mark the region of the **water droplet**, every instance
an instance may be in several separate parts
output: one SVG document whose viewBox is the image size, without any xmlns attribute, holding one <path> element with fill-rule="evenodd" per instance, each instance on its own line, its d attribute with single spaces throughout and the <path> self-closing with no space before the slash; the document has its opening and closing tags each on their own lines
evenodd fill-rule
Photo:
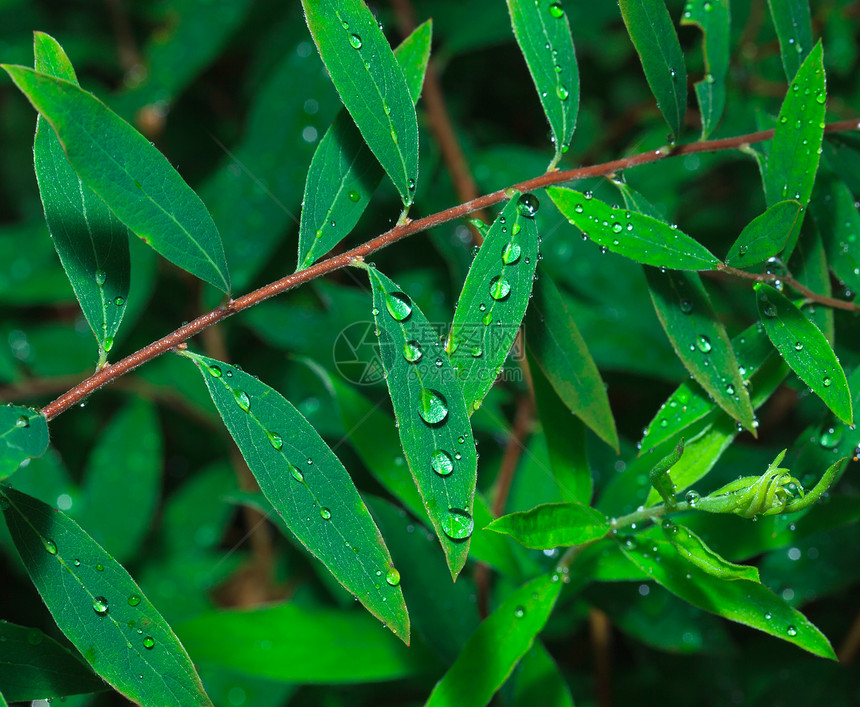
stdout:
<svg viewBox="0 0 860 707">
<path fill-rule="evenodd" d="M 120 297 L 116 297 L 114 301 L 115 305 L 118 306 L 122 306 L 126 303 L 125 302 L 124 298 Z"/>
<path fill-rule="evenodd" d="M 320 514 L 323 519 L 326 520 L 330 520 L 331 518 L 331 512 L 328 508 L 324 507 L 323 506 L 320 510 Z"/>
<path fill-rule="evenodd" d="M 823 91 L 819 91 L 816 95 L 816 102 L 821 105 L 825 104 L 826 100 L 826 93 Z"/>
<path fill-rule="evenodd" d="M 16 420 L 15 424 L 17 428 L 28 428 L 30 425 L 30 421 L 28 415 L 20 415 Z"/>
<path fill-rule="evenodd" d="M 411 340 L 404 343 L 403 353 L 405 360 L 411 363 L 416 363 L 421 360 L 423 353 L 420 345 L 417 341 Z"/>
<path fill-rule="evenodd" d="M 397 321 L 404 321 L 412 314 L 412 306 L 408 297 L 404 294 L 400 292 L 387 293 L 385 300 L 386 307 L 391 317 Z"/>
<path fill-rule="evenodd" d="M 249 397 L 245 391 L 239 390 L 232 390 L 233 394 L 236 401 L 239 406 L 243 411 L 248 412 L 250 407 L 250 401 Z"/>
<path fill-rule="evenodd" d="M 491 297 L 496 300 L 502 300 L 508 297 L 511 291 L 511 286 L 509 281 L 503 276 L 496 276 L 491 280 L 489 289 Z"/>
<path fill-rule="evenodd" d="M 378 308 L 374 307 L 373 307 L 371 311 L 371 313 L 374 317 L 378 315 L 379 313 L 379 312 Z"/>
<path fill-rule="evenodd" d="M 56 544 L 53 540 L 49 539 L 43 539 L 43 545 L 45 549 L 49 554 L 53 555 L 57 555 L 58 550 Z"/>
<path fill-rule="evenodd" d="M 504 264 L 511 265 L 517 262 L 520 258 L 522 249 L 520 245 L 516 243 L 510 243 L 505 246 L 502 255 L 502 260 Z"/>
<path fill-rule="evenodd" d="M 106 273 L 102 270 L 98 269 L 95 274 L 95 279 L 98 286 L 101 287 L 105 285 L 106 279 Z"/>
<path fill-rule="evenodd" d="M 348 196 L 349 200 L 355 203 L 357 203 L 360 199 L 360 195 L 357 191 L 353 190 L 352 190 L 348 192 Z"/>
<path fill-rule="evenodd" d="M 797 628 L 793 625 L 789 625 L 786 630 L 786 632 L 789 637 L 793 637 L 797 636 L 798 632 Z"/>
<path fill-rule="evenodd" d="M 612 226 L 612 230 L 616 233 L 620 233 L 623 229 L 622 225 L 618 222 L 614 222 Z M 616 240 L 616 244 L 617 246 L 617 242 Z"/>
<path fill-rule="evenodd" d="M 96 565 L 95 567 L 97 572 L 102 572 L 104 569 L 103 565 L 100 563 L 96 563 Z"/>
<path fill-rule="evenodd" d="M 267 436 L 270 443 L 273 448 L 278 451 L 282 450 L 283 444 L 283 440 L 281 436 L 276 433 L 270 431 L 266 431 Z"/>
<path fill-rule="evenodd" d="M 830 377 L 825 376 L 822 382 L 824 387 L 828 387 L 831 385 L 832 381 Z"/>
<path fill-rule="evenodd" d="M 802 342 L 798 341 L 795 343 L 795 347 L 794 347 L 796 351 L 802 351 L 804 347 Z"/>
<path fill-rule="evenodd" d="M 416 187 L 416 183 L 415 179 L 411 178 L 408 181 L 408 188 L 410 191 L 414 191 Z"/>
<path fill-rule="evenodd" d="M 692 507 L 696 506 L 700 498 L 700 494 L 694 490 L 686 491 L 685 498 L 686 502 Z"/>
<path fill-rule="evenodd" d="M 442 516 L 441 523 L 443 531 L 449 538 L 456 540 L 462 540 L 470 537 L 474 527 L 474 522 L 472 516 L 465 510 L 453 508 L 449 508 L 448 513 Z"/>
<path fill-rule="evenodd" d="M 539 210 L 540 206 L 538 198 L 534 194 L 528 193 L 524 193 L 517 199 L 517 210 L 519 214 L 527 218 L 533 218 Z"/>
<path fill-rule="evenodd" d="M 106 598 L 102 596 L 96 596 L 93 600 L 92 606 L 96 614 L 100 616 L 104 616 L 108 614 L 109 610 L 109 606 L 108 602 Z"/>
<path fill-rule="evenodd" d="M 692 303 L 688 300 L 682 300 L 679 306 L 682 313 L 686 314 L 690 314 L 693 309 Z"/>
<path fill-rule="evenodd" d="M 128 598 L 128 604 L 131 606 L 135 606 L 139 605 L 142 599 L 139 594 L 131 594 Z"/>
<path fill-rule="evenodd" d="M 389 585 L 394 586 L 398 586 L 401 579 L 400 574 L 398 570 L 394 568 L 390 568 L 386 575 L 386 581 Z"/>
<path fill-rule="evenodd" d="M 514 614 L 515 618 L 523 618 L 526 612 L 523 606 L 517 606 L 514 611 Z"/>
<path fill-rule="evenodd" d="M 485 326 L 489 326 L 492 320 L 492 313 L 488 312 L 482 317 L 482 322 Z"/>
<path fill-rule="evenodd" d="M 475 358 L 479 358 L 481 357 L 483 353 L 482 349 L 478 346 L 474 346 L 471 350 L 471 355 Z"/>
<path fill-rule="evenodd" d="M 154 648 L 155 644 L 155 640 L 152 637 L 148 636 L 143 639 L 143 645 L 145 649 L 150 650 Z"/>
<path fill-rule="evenodd" d="M 448 415 L 448 408 L 446 399 L 442 394 L 436 391 L 428 389 L 422 389 L 420 396 L 419 413 L 420 417 L 428 424 L 434 425 L 443 422 Z"/>
<path fill-rule="evenodd" d="M 566 100 L 569 96 L 569 92 L 567 88 L 562 84 L 558 84 L 556 90 L 557 97 L 562 101 Z"/>
<path fill-rule="evenodd" d="M 349 34 L 349 42 L 352 47 L 356 50 L 362 48 L 362 41 L 359 35 L 355 34 Z"/>
<path fill-rule="evenodd" d="M 295 480 L 301 483 L 304 483 L 304 478 L 302 472 L 297 468 L 290 464 L 289 467 L 291 475 Z"/>
<path fill-rule="evenodd" d="M 564 15 L 564 11 L 562 6 L 560 2 L 553 2 L 549 4 L 548 10 L 550 15 L 555 18 L 562 18 Z"/>
<path fill-rule="evenodd" d="M 699 335 L 696 340 L 696 346 L 700 352 L 707 354 L 712 351 L 712 346 L 710 342 L 709 338 L 703 335 Z"/>
<path fill-rule="evenodd" d="M 431 457 L 431 466 L 434 471 L 441 476 L 447 476 L 453 472 L 454 466 L 451 456 L 445 450 L 436 450 Z"/>
<path fill-rule="evenodd" d="M 770 612 L 766 612 L 764 615 L 764 619 L 769 621 L 770 620 L 772 619 L 772 613 Z"/>
<path fill-rule="evenodd" d="M 208 366 L 208 372 L 215 378 L 222 378 L 222 371 L 220 367 L 216 366 Z"/>
</svg>

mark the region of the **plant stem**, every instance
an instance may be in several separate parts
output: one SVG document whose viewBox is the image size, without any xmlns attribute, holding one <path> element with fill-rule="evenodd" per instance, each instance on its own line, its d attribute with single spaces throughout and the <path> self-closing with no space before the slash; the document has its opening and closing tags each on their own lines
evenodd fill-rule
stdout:
<svg viewBox="0 0 860 707">
<path fill-rule="evenodd" d="M 155 358 L 173 349 L 217 322 L 316 278 L 347 266 L 355 259 L 367 256 L 409 236 L 464 217 L 471 213 L 505 201 L 507 189 L 502 189 L 433 214 L 398 226 L 357 247 L 275 281 L 208 312 L 114 364 L 107 365 L 41 409 L 49 421 L 81 402 L 97 389 Z M 773 129 L 735 137 L 667 147 L 596 165 L 548 173 L 516 184 L 509 188 L 524 192 L 591 177 L 612 175 L 629 168 L 676 156 L 733 149 L 773 138 Z M 825 133 L 860 129 L 860 121 L 854 119 L 828 124 Z M 835 306 L 838 301 L 808 292 L 804 295 L 815 301 Z M 752 276 L 756 279 L 772 279 L 770 275 Z M 741 272 L 723 268 L 736 276 Z M 844 309 L 849 302 L 837 305 Z"/>
</svg>

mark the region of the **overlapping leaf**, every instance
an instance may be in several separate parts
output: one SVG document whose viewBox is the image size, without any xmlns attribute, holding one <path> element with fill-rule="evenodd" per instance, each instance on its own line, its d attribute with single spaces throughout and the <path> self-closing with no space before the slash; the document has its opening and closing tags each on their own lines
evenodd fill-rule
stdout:
<svg viewBox="0 0 860 707">
<path fill-rule="evenodd" d="M 815 192 L 810 207 L 823 241 L 827 255 L 827 263 L 839 279 L 854 291 L 860 291 L 860 255 L 857 245 L 860 234 L 860 214 L 854 204 L 854 197 L 847 185 L 840 179 L 828 175 L 828 179 L 821 179 L 816 183 Z"/>
<path fill-rule="evenodd" d="M 810 9 L 808 0 L 768 0 L 768 4 L 774 24 L 779 42 L 782 61 L 787 79 L 790 83 L 794 78 L 799 68 L 812 49 L 813 41 Z"/>
<path fill-rule="evenodd" d="M 487 529 L 510 535 L 526 547 L 537 549 L 550 549 L 581 544 L 604 537 L 609 529 L 609 522 L 604 514 L 586 505 L 573 502 L 543 504 L 524 512 L 517 512 L 500 517 L 489 525 Z"/>
<path fill-rule="evenodd" d="M 558 575 L 541 575 L 517 589 L 483 622 L 469 640 L 456 661 L 437 684 L 426 703 L 426 707 L 452 707 L 462 705 L 484 705 L 488 703 L 532 645 L 537 635 L 543 628 L 554 606 L 562 585 Z"/>
<path fill-rule="evenodd" d="M 409 620 L 399 583 L 399 577 L 381 535 L 343 465 L 300 412 L 276 391 L 244 371 L 208 357 L 187 353 L 200 370 L 215 405 L 264 494 L 296 538 L 323 563 L 336 579 L 405 642 L 409 642 Z"/>
<path fill-rule="evenodd" d="M 668 519 L 664 519 L 661 526 L 665 536 L 673 546 L 679 555 L 706 573 L 724 580 L 746 580 L 760 583 L 759 573 L 757 567 L 746 565 L 738 565 L 727 560 L 707 546 L 701 538 L 684 525 L 676 524 Z"/>
<path fill-rule="evenodd" d="M 625 24 L 641 61 L 648 83 L 657 101 L 657 105 L 670 127 L 672 141 L 676 140 L 683 125 L 686 109 L 687 85 L 686 67 L 676 32 L 663 0 L 620 0 L 619 4 Z"/>
<path fill-rule="evenodd" d="M 590 429 L 614 449 L 618 449 L 618 437 L 605 386 L 596 365 L 557 288 L 548 275 L 543 273 L 535 283 L 526 321 L 526 337 L 529 350 L 558 395 L 572 413 L 576 414 Z"/>
<path fill-rule="evenodd" d="M 418 177 L 418 133 L 415 109 L 403 72 L 374 16 L 361 0 L 302 0 L 308 26 L 324 63 L 341 98 L 368 146 L 393 182 L 406 206 L 412 203 Z"/>
<path fill-rule="evenodd" d="M 331 249 L 351 232 L 366 208 L 373 193 L 383 177 L 383 170 L 373 157 L 348 113 L 342 112 L 337 116 L 320 141 L 308 171 L 300 225 L 298 263 L 300 269 L 307 267 Z M 403 72 L 413 104 L 418 102 L 430 54 L 432 22 L 428 20 L 414 31 L 393 53 Z"/>
<path fill-rule="evenodd" d="M 795 242 L 802 218 L 803 207 L 799 202 L 791 200 L 777 202 L 748 224 L 731 247 L 725 259 L 727 265 L 735 267 L 745 267 L 758 264 L 781 252 L 788 241 Z"/>
<path fill-rule="evenodd" d="M 646 268 L 645 274 L 657 314 L 680 360 L 695 379 L 714 399 L 720 407 L 749 430 L 754 432 L 753 421 L 753 409 L 733 350 L 724 327 L 717 317 L 699 276 L 695 273 L 672 271 L 664 273 Z"/>
<path fill-rule="evenodd" d="M 800 309 L 774 288 L 763 283 L 757 283 L 755 287 L 759 312 L 768 335 L 782 357 L 800 379 L 804 381 L 840 419 L 849 424 L 853 423 L 852 401 L 845 374 L 832 348 L 823 334 L 804 314 Z"/>
<path fill-rule="evenodd" d="M 618 543 L 624 554 L 651 578 L 685 601 L 704 610 L 757 629 L 794 644 L 818 656 L 835 659 L 835 653 L 824 635 L 803 615 L 761 584 L 746 580 L 728 581 L 715 577 L 692 565 L 680 556 L 668 542 L 658 540 L 629 538 Z"/>
<path fill-rule="evenodd" d="M 162 154 L 143 136 L 94 96 L 70 82 L 20 66 L 3 65 L 5 70 L 38 111 L 53 127 L 66 153 L 69 162 L 83 182 L 98 195 L 124 224 L 167 259 L 224 292 L 230 292 L 229 277 L 220 237 L 204 204 Z"/>
<path fill-rule="evenodd" d="M 729 65 L 730 21 L 729 0 L 687 0 L 681 22 L 682 25 L 697 25 L 703 33 L 703 50 L 706 74 L 703 79 L 695 83 L 694 87 L 701 114 L 702 130 L 701 140 L 705 140 L 715 128 L 721 117 L 725 103 L 726 93 L 726 81 Z"/>
<path fill-rule="evenodd" d="M 474 527 L 473 508 L 477 468 L 477 458 L 466 404 L 453 367 L 438 341 L 438 336 L 424 315 L 399 286 L 374 268 L 367 267 L 373 294 L 373 315 L 380 337 L 380 353 L 393 406 L 403 451 L 429 517 L 441 542 L 453 577 L 460 572 L 468 555 L 469 541 Z"/>
<path fill-rule="evenodd" d="M 49 440 L 47 421 L 44 415 L 30 408 L 8 405 L 0 407 L 0 480 L 14 473 L 25 459 L 41 456 L 47 448 Z"/>
<path fill-rule="evenodd" d="M 563 153 L 567 151 L 575 127 L 579 104 L 579 75 L 569 23 L 561 2 L 534 2 L 530 0 L 507 0 L 508 7 L 515 36 L 525 59 L 550 126 L 556 154 L 549 168 L 555 167 Z"/>
<path fill-rule="evenodd" d="M 130 280 L 130 265 L 127 229 L 100 198 L 82 182 L 68 161 L 55 131 L 39 115 L 37 122 L 34 149 L 35 170 L 46 218 L 54 246 L 84 314 L 97 339 L 101 363 L 105 360 L 125 312 Z M 34 41 L 36 70 L 78 85 L 74 70 L 64 51 L 56 41 L 48 35 L 37 32 Z"/>
<path fill-rule="evenodd" d="M 23 493 L 4 486 L 0 491 L 0 506 L 19 554 L 33 582 L 58 626 L 100 676 L 132 701 L 144 704 L 211 705 L 187 654 L 169 626 L 122 566 L 118 563 L 65 514 Z"/>
<path fill-rule="evenodd" d="M 703 246 L 679 230 L 648 216 L 624 209 L 614 208 L 590 196 L 567 188 L 551 187 L 546 191 L 564 216 L 584 234 L 603 248 L 644 264 L 674 269 L 709 270 L 717 268 L 721 262 Z"/>
<path fill-rule="evenodd" d="M 534 216 L 538 208 L 537 197 L 531 194 L 522 194 L 512 198 L 495 220 L 471 266 L 460 294 L 446 347 L 452 366 L 461 385 L 465 402 L 470 414 L 474 412 L 494 383 L 514 343 L 528 305 L 538 258 L 538 237 Z"/>
</svg>

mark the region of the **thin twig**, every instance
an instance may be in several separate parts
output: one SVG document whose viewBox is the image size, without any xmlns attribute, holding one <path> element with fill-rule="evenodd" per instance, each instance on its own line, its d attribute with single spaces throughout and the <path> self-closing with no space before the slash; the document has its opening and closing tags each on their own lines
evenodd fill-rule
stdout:
<svg viewBox="0 0 860 707">
<path fill-rule="evenodd" d="M 268 299 L 321 276 L 350 265 L 353 260 L 363 258 L 409 236 L 463 217 L 478 210 L 500 203 L 507 198 L 505 188 L 428 216 L 399 225 L 359 246 L 280 279 L 204 314 L 167 335 L 114 364 L 106 366 L 44 407 L 41 412 L 50 420 L 77 404 L 99 388 L 143 364 L 173 349 L 215 323 Z M 531 191 L 549 186 L 596 176 L 608 176 L 633 167 L 680 155 L 727 150 L 767 140 L 773 137 L 773 129 L 730 138 L 700 142 L 655 150 L 601 164 L 562 171 L 555 171 L 515 184 L 512 188 L 522 191 Z M 830 124 L 825 129 L 826 133 L 860 129 L 860 120 L 851 120 Z"/>
</svg>

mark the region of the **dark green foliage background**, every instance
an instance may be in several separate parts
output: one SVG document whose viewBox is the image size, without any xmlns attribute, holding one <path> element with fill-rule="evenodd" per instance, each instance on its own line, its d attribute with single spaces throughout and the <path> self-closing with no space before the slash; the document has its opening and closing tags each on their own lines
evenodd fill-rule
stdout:
<svg viewBox="0 0 860 707">
<path fill-rule="evenodd" d="M 32 30 L 48 32 L 65 46 L 82 84 L 149 136 L 205 201 L 221 231 L 237 294 L 294 271 L 303 181 L 316 143 L 340 108 L 296 2 L 230 1 L 33 3 L 26 0 L 1 0 L 0 61 L 32 65 Z M 255 575 L 243 511 L 224 497 L 238 498 L 237 482 L 228 467 L 236 451 L 195 371 L 177 356 L 163 356 L 95 395 L 83 410 L 73 409 L 50 424 L 52 450 L 14 475 L 14 486 L 51 504 L 71 503 L 70 515 L 88 527 L 87 463 L 100 436 L 133 394 L 155 402 L 163 441 L 163 477 L 153 513 L 149 500 L 128 497 L 119 478 L 114 502 L 130 515 L 140 509 L 149 531 L 123 563 L 172 626 L 217 605 L 292 597 L 303 605 L 352 608 L 352 600 L 272 523 L 263 526 L 276 550 L 270 575 Z M 605 610 L 611 622 L 611 686 L 614 704 L 715 705 L 848 705 L 860 703 L 860 671 L 817 658 L 781 641 L 694 610 L 652 583 L 593 583 L 582 594 L 565 590 L 542 636 L 580 705 L 597 704 L 597 676 L 587 620 L 589 605 Z M 31 164 L 34 111 L 6 80 L 0 93 L 0 400 L 43 405 L 91 373 L 98 352 L 48 237 Z M 654 313 L 640 265 L 586 243 L 544 196 L 538 221 L 544 269 L 556 280 L 606 382 L 623 449 L 620 457 L 589 432 L 590 458 L 598 493 L 636 454 L 635 443 L 663 401 L 687 377 Z M 451 115 L 481 194 L 542 174 L 552 156 L 547 125 L 501 0 L 427 0 L 414 3 L 418 20 L 434 18 L 433 56 Z M 356 321 L 370 321 L 370 297 L 362 275 L 342 270 L 230 319 L 191 346 L 240 364 L 286 396 L 332 445 L 363 432 L 345 428 L 331 393 L 305 356 L 337 377 L 332 354 L 337 334 Z M 572 145 L 560 168 L 601 162 L 666 145 L 668 136 L 615 2 L 566 3 L 581 73 L 581 106 Z M 756 160 L 736 152 L 683 156 L 636 168 L 623 176 L 669 220 L 722 258 L 745 225 L 766 208 Z M 765 584 L 778 591 L 793 589 L 794 602 L 839 647 L 859 609 L 860 527 L 857 523 L 788 543 L 757 560 Z M 725 114 L 712 137 L 727 137 L 773 127 L 786 87 L 778 45 L 764 0 L 732 0 L 732 58 Z M 110 358 L 116 361 L 219 303 L 217 293 L 131 240 L 133 269 L 129 306 Z M 378 253 L 372 260 L 411 295 L 431 322 L 448 322 L 471 260 L 471 236 L 462 224 L 449 223 Z M 286 684 L 200 668 L 215 705 L 422 704 L 442 669 L 404 680 L 353 687 Z M 719 461 L 702 491 L 743 475 L 758 475 L 782 448 L 794 446 L 800 434 L 828 417 L 820 401 L 793 378 L 759 412 L 759 440 L 744 432 Z M 860 116 L 857 7 L 844 0 L 812 2 L 815 35 L 824 37 L 829 121 Z M 496 385 L 472 420 L 480 454 L 478 490 L 491 493 L 523 383 Z M 60 636 L 1 528 L 0 600 L 3 618 Z M 413 218 L 459 203 L 419 105 L 420 175 Z M 518 468 L 506 512 L 562 500 L 545 472 L 545 437 L 535 428 Z M 705 279 L 716 309 L 732 337 L 759 318 L 749 282 L 718 276 Z M 399 196 L 387 179 L 344 246 L 358 245 L 390 227 L 400 209 Z M 846 132 L 828 140 L 824 153 L 843 145 L 838 170 L 855 195 L 860 193 L 860 138 Z M 860 362 L 860 336 L 855 315 L 834 314 L 840 360 L 849 375 Z M 385 496 L 349 442 L 335 450 L 362 492 Z M 691 81 L 702 78 L 701 33 L 694 27 L 678 27 Z M 147 73 L 123 69 L 117 45 L 123 24 L 150 65 Z M 622 202 L 615 186 L 603 178 L 574 185 L 610 203 Z M 372 5 L 393 46 L 402 39 L 389 3 Z M 696 140 L 700 131 L 692 91 L 683 142 Z M 67 700 L 68 706 L 121 704 L 111 693 Z M 358 391 L 390 410 L 384 381 Z M 732 518 L 725 523 L 729 543 L 750 530 L 750 521 Z M 848 469 L 838 493 L 858 495 L 856 466 Z M 140 441 L 132 432 L 114 451 L 117 466 Z M 475 593 L 469 565 L 456 594 Z M 815 459 L 795 472 L 818 475 L 827 464 Z M 497 579 L 494 607 L 514 588 Z M 534 550 L 531 563 L 549 567 L 552 562 Z M 516 704 L 507 686 L 495 703 Z M 668 2 L 676 25 L 683 4 Z M 801 560 L 789 560 L 789 548 L 799 548 Z"/>
</svg>

